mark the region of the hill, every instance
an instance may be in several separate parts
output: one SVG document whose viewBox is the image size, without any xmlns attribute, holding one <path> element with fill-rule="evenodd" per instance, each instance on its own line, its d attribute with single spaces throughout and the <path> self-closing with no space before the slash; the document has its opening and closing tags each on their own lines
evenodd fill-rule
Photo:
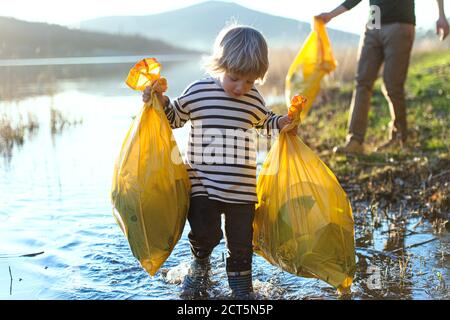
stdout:
<svg viewBox="0 0 450 320">
<path fill-rule="evenodd" d="M 151 39 L 136 35 L 115 35 L 98 32 L 74 30 L 62 26 L 43 23 L 28 22 L 6 17 L 0 17 L 0 59 L 23 58 L 75 57 L 86 56 L 134 55 L 153 53 L 192 53 L 192 50 L 182 49 L 159 40 Z"/>
<path fill-rule="evenodd" d="M 161 39 L 174 45 L 186 48 L 206 51 L 210 50 L 215 37 L 220 30 L 230 21 L 234 19 L 239 23 L 253 26 L 262 32 L 268 40 L 270 47 L 283 47 L 298 48 L 310 32 L 311 28 L 309 23 L 268 14 L 248 9 L 234 3 L 215 1 L 201 3 L 185 8 L 164 13 L 144 16 L 122 16 L 106 17 L 83 21 L 79 23 L 80 29 L 107 32 L 118 34 L 138 34 L 145 37 Z M 355 34 L 329 29 L 329 34 L 334 46 L 357 46 L 359 37 Z"/>
</svg>

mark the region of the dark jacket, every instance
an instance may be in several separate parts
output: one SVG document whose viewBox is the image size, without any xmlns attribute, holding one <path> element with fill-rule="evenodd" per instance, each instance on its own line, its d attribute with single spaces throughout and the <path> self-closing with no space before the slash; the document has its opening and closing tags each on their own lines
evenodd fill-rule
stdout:
<svg viewBox="0 0 450 320">
<path fill-rule="evenodd" d="M 381 13 L 381 24 L 395 23 L 397 22 L 402 23 L 406 23 L 415 25 L 416 20 L 415 17 L 415 7 L 414 0 L 370 0 L 370 5 L 375 5 L 379 6 Z M 363 0 L 347 0 L 341 4 L 349 10 L 351 9 L 361 2 Z"/>
</svg>

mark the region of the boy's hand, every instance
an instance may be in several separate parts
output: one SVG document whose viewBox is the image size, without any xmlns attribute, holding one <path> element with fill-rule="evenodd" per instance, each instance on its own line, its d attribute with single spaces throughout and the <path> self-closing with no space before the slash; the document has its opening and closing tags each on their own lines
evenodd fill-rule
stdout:
<svg viewBox="0 0 450 320">
<path fill-rule="evenodd" d="M 144 103 L 146 103 L 150 100 L 152 91 L 152 87 L 151 86 L 147 86 L 145 90 L 143 92 L 142 98 Z"/>
<path fill-rule="evenodd" d="M 167 82 L 165 78 L 160 78 L 152 83 L 152 85 L 147 87 L 146 88 L 143 92 L 143 96 L 142 97 L 144 102 L 146 103 L 150 100 L 152 92 L 154 92 L 159 101 L 164 105 L 166 101 L 165 97 L 163 95 L 163 91 L 164 93 L 167 89 Z"/>
<path fill-rule="evenodd" d="M 286 115 L 282 117 L 278 120 L 278 123 L 281 131 L 285 126 L 286 126 L 292 123 L 292 120 Z M 298 125 L 294 127 L 291 130 L 287 131 L 288 134 L 295 135 L 297 134 L 298 126 Z"/>
</svg>

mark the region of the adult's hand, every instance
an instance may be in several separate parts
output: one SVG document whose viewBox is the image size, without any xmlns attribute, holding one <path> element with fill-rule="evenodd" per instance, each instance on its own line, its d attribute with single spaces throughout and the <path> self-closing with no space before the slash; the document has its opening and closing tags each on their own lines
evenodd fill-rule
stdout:
<svg viewBox="0 0 450 320">
<path fill-rule="evenodd" d="M 342 5 L 340 5 L 333 10 L 329 12 L 324 12 L 314 17 L 320 19 L 325 22 L 325 24 L 335 17 L 336 17 L 347 11 L 348 11 L 348 9 Z"/>
<path fill-rule="evenodd" d="M 436 23 L 436 32 L 439 36 L 441 41 L 445 39 L 448 36 L 449 32 L 449 25 L 447 19 L 443 16 L 442 15 Z"/>
<path fill-rule="evenodd" d="M 325 12 L 320 14 L 316 16 L 315 17 L 315 18 L 320 19 L 326 24 L 327 23 L 334 17 L 331 13 L 327 12 Z"/>
</svg>

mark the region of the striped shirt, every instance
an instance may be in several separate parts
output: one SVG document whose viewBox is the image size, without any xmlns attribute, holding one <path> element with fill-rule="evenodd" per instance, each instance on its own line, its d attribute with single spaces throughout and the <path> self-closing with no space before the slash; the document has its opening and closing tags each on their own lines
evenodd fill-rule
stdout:
<svg viewBox="0 0 450 320">
<path fill-rule="evenodd" d="M 197 81 L 188 86 L 181 96 L 171 101 L 164 109 L 172 128 L 182 127 L 187 121 L 191 120 L 191 128 L 187 153 L 186 164 L 192 187 L 191 196 L 206 196 L 210 199 L 230 203 L 256 203 L 256 141 L 257 133 L 255 129 L 260 129 L 261 133 L 270 136 L 278 131 L 278 120 L 281 116 L 276 115 L 267 109 L 264 101 L 257 89 L 253 87 L 249 93 L 237 98 L 230 97 L 223 89 L 219 80 L 215 78 L 209 77 Z"/>
</svg>

